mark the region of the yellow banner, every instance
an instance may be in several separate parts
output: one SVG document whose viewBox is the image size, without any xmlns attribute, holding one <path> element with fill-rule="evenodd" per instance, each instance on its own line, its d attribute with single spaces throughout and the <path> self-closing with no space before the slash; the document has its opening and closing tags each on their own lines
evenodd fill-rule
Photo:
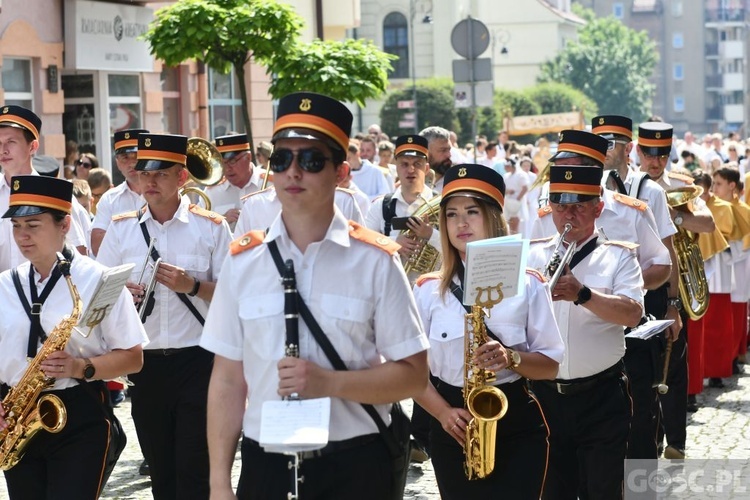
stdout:
<svg viewBox="0 0 750 500">
<path fill-rule="evenodd" d="M 504 120 L 504 128 L 510 136 L 531 135 L 539 135 L 548 133 L 559 132 L 563 130 L 570 129 L 583 130 L 585 126 L 582 113 L 577 111 L 571 112 L 550 114 L 507 117 Z"/>
</svg>

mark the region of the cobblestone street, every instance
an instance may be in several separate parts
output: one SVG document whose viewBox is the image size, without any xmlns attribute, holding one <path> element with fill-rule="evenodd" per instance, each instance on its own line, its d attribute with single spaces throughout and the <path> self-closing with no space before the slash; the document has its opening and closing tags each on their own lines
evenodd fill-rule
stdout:
<svg viewBox="0 0 750 500">
<path fill-rule="evenodd" d="M 687 458 L 736 459 L 750 459 L 750 368 L 745 365 L 743 375 L 725 380 L 726 389 L 707 388 L 697 398 L 701 406 L 697 413 L 689 414 Z M 140 500 L 151 499 L 149 478 L 137 474 L 142 458 L 130 416 L 130 405 L 127 399 L 116 411 L 128 435 L 128 445 L 114 471 L 102 498 L 125 500 Z M 440 499 L 430 462 L 411 466 L 404 499 L 409 500 L 427 500 Z M 0 499 L 8 498 L 3 480 L 0 485 Z M 233 470 L 235 481 L 239 475 L 239 453 Z M 750 498 L 750 492 L 744 496 L 731 496 L 736 499 Z M 702 498 L 683 496 L 679 498 Z M 410 409 L 410 403 L 405 406 Z"/>
</svg>

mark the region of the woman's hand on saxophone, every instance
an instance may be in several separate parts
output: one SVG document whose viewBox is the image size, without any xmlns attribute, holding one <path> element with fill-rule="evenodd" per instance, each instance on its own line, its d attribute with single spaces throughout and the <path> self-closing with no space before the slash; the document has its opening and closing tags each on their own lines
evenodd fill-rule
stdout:
<svg viewBox="0 0 750 500">
<path fill-rule="evenodd" d="M 466 428 L 473 416 L 464 408 L 458 408 L 448 407 L 440 415 L 438 419 L 440 422 L 443 429 L 463 447 L 465 443 L 465 436 Z"/>
<path fill-rule="evenodd" d="M 483 369 L 492 371 L 496 373 L 512 364 L 512 361 L 508 352 L 497 340 L 490 340 L 476 349 L 473 361 L 476 365 Z"/>
<path fill-rule="evenodd" d="M 75 378 L 81 376 L 78 358 L 74 358 L 68 353 L 64 351 L 56 351 L 49 354 L 46 359 L 39 365 L 47 377 L 58 379 L 67 378 Z"/>
</svg>

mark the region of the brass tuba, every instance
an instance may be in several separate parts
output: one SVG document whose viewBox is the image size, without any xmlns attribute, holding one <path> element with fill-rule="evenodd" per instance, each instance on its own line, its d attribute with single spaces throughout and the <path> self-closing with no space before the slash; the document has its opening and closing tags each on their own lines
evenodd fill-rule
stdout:
<svg viewBox="0 0 750 500">
<path fill-rule="evenodd" d="M 211 142 L 199 137 L 188 138 L 186 166 L 190 176 L 190 181 L 194 184 L 205 186 L 209 186 L 217 184 L 222 178 L 223 174 L 221 153 L 218 150 Z M 200 197 L 204 202 L 206 209 L 211 210 L 211 203 L 207 195 L 200 188 L 193 186 L 186 186 L 180 191 L 180 196 L 192 193 Z"/>
<path fill-rule="evenodd" d="M 474 354 L 479 347 L 488 341 L 485 322 L 485 307 L 489 307 L 502 301 L 502 283 L 487 290 L 478 289 L 476 302 L 471 309 L 471 313 L 465 314 L 465 328 L 464 343 L 465 351 L 463 395 L 466 407 L 473 417 L 466 427 L 465 448 L 465 473 L 468 480 L 484 479 L 495 469 L 495 448 L 497 421 L 504 416 L 508 408 L 507 395 L 491 383 L 496 380 L 495 374 L 491 371 L 480 368 L 473 363 Z M 489 296 L 492 290 L 496 290 L 499 298 L 492 300 Z M 488 293 L 488 301 L 481 302 L 482 292 Z"/>
<path fill-rule="evenodd" d="M 673 238 L 673 243 L 678 262 L 679 282 L 679 292 L 685 311 L 692 320 L 700 319 L 705 313 L 708 307 L 709 299 L 708 283 L 705 275 L 704 262 L 697 240 L 697 235 L 679 226 Z M 669 206 L 679 211 L 690 212 L 690 206 L 693 200 L 699 197 L 704 192 L 701 186 L 689 185 L 667 191 L 666 193 Z"/>
<path fill-rule="evenodd" d="M 53 352 L 63 350 L 82 314 L 82 301 L 70 277 L 70 264 L 61 253 L 57 253 L 58 265 L 67 283 L 73 303 L 72 313 L 65 317 L 52 331 L 28 366 L 18 384 L 10 390 L 1 404 L 5 412 L 4 418 L 8 424 L 7 428 L 0 433 L 0 469 L 9 470 L 21 460 L 31 439 L 41 430 L 53 433 L 61 432 L 67 422 L 67 411 L 59 397 L 53 394 L 46 394 L 39 397 L 44 389 L 52 385 L 56 379 L 47 377 L 40 367 L 42 362 Z"/>
<path fill-rule="evenodd" d="M 427 240 L 421 240 L 419 249 L 406 262 L 403 267 L 411 283 L 413 283 L 420 275 L 435 271 L 441 264 L 442 260 L 440 251 L 436 248 L 429 244 Z M 437 195 L 424 202 L 412 215 L 426 220 L 435 230 L 439 230 L 439 217 L 441 196 Z M 415 241 L 419 239 L 409 228 L 402 233 L 407 237 Z"/>
</svg>

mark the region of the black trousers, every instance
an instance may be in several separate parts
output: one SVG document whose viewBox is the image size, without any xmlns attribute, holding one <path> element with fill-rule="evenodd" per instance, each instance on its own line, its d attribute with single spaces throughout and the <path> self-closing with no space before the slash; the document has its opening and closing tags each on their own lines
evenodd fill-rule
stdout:
<svg viewBox="0 0 750 500">
<path fill-rule="evenodd" d="M 166 356 L 144 350 L 144 364 L 141 372 L 128 376 L 134 384 L 130 391 L 132 403 L 131 411 L 141 448 L 150 468 L 153 495 L 155 500 L 207 499 L 209 495 L 209 464 L 206 432 L 207 392 L 213 361 L 213 354 L 199 347 L 191 347 Z"/>
<path fill-rule="evenodd" d="M 559 394 L 555 389 L 541 382 L 533 382 L 532 386 L 541 404 L 550 429 L 550 460 L 543 498 L 553 500 L 614 500 L 623 497 L 624 463 L 631 412 L 631 405 L 627 387 L 627 377 L 623 375 L 602 379 L 593 388 L 574 395 Z"/>
<path fill-rule="evenodd" d="M 430 422 L 432 418 L 427 411 L 414 401 L 413 403 L 412 414 L 410 422 L 410 431 L 417 443 L 429 453 L 430 451 Z M 431 383 L 435 386 L 439 384 L 440 379 L 431 374 L 429 376 Z"/>
<path fill-rule="evenodd" d="M 467 480 L 464 470 L 465 457 L 463 449 L 455 439 L 445 432 L 437 419 L 430 418 L 431 432 L 430 437 L 433 467 L 442 500 L 459 499 L 507 498 L 523 500 L 540 498 L 544 483 L 549 450 L 548 431 L 540 405 L 528 390 L 524 378 L 514 382 L 497 386 L 508 397 L 508 409 L 506 415 L 496 422 L 495 458 L 494 471 L 484 479 Z M 438 380 L 436 389 L 452 407 L 463 407 L 464 403 L 461 389 Z"/>
<path fill-rule="evenodd" d="M 39 431 L 30 443 L 24 456 L 16 466 L 4 472 L 11 500 L 85 500 L 97 498 L 105 463 L 105 457 L 109 439 L 109 424 L 105 417 L 100 403 L 80 385 L 69 389 L 51 392 L 62 400 L 67 412 L 67 423 L 59 433 L 52 434 L 43 430 Z"/>
<path fill-rule="evenodd" d="M 687 406 L 688 380 L 687 351 L 687 323 L 689 319 L 686 313 L 681 312 L 683 326 L 677 340 L 673 342 L 668 368 L 667 380 L 668 390 L 667 394 L 659 395 L 662 411 L 662 425 L 667 444 L 684 451 L 686 444 Z"/>
<path fill-rule="evenodd" d="M 320 457 L 302 460 L 300 466 L 299 474 L 303 479 L 299 485 L 299 497 L 305 500 L 381 500 L 393 497 L 393 461 L 382 438 L 378 437 L 372 441 L 359 447 L 351 448 Z M 265 452 L 258 444 L 247 439 L 243 439 L 241 451 L 242 459 L 242 468 L 237 493 L 238 500 L 286 500 L 293 487 L 290 466 L 294 461 L 293 457 L 285 455 Z"/>
<path fill-rule="evenodd" d="M 628 442 L 627 459 L 657 459 L 657 443 L 661 412 L 657 389 L 653 386 L 661 377 L 660 369 L 662 361 L 661 355 L 662 347 L 660 338 L 654 337 L 648 340 L 626 339 L 626 352 L 624 358 L 625 366 L 629 381 L 633 413 Z"/>
</svg>

